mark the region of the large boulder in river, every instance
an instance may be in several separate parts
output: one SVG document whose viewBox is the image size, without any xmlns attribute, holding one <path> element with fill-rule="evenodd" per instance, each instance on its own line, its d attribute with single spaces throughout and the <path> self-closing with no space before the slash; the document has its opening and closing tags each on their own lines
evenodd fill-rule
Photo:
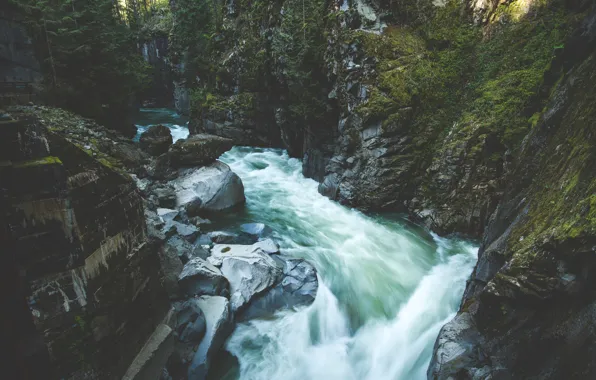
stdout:
<svg viewBox="0 0 596 380">
<path fill-rule="evenodd" d="M 219 269 L 201 258 L 195 257 L 188 261 L 180 273 L 178 282 L 182 291 L 191 297 L 197 295 L 226 295 L 228 292 L 228 282 Z"/>
<path fill-rule="evenodd" d="M 173 142 L 173 139 L 171 134 L 170 129 L 162 125 L 157 125 L 151 127 L 141 135 L 139 140 L 141 148 L 148 153 L 153 156 L 158 156 L 162 154 L 167 152 Z"/>
<path fill-rule="evenodd" d="M 230 294 L 231 310 L 234 313 L 249 303 L 253 297 L 262 293 L 270 288 L 280 281 L 283 274 L 283 269 L 279 262 L 272 258 L 267 251 L 267 246 L 263 249 L 263 244 L 257 243 L 253 245 L 226 245 L 228 244 L 215 245 L 212 251 L 212 256 L 208 258 L 208 261 L 215 265 L 220 267 L 223 275 L 227 278 L 230 285 Z"/>
<path fill-rule="evenodd" d="M 178 204 L 184 206 L 187 216 L 192 217 L 205 212 L 217 212 L 245 203 L 244 187 L 242 181 L 235 173 L 230 170 L 229 166 L 219 161 L 217 161 L 210 165 L 196 170 L 189 171 L 173 182 L 178 194 Z"/>
<path fill-rule="evenodd" d="M 230 311 L 229 302 L 225 297 L 213 296 L 202 296 L 196 301 L 204 314 L 206 325 L 206 332 L 192 360 L 188 369 L 188 379 L 199 380 L 205 379 L 209 368 L 210 361 L 213 357 L 222 347 L 225 341 L 233 329 L 232 319 L 232 315 Z"/>
<path fill-rule="evenodd" d="M 229 150 L 233 147 L 233 143 L 231 139 L 224 138 L 219 136 L 206 134 L 198 134 L 185 139 L 178 140 L 172 147 L 169 153 L 171 165 L 175 167 L 187 167 L 205 165 L 213 162 L 225 152 Z"/>
<path fill-rule="evenodd" d="M 281 256 L 273 256 L 276 260 L 282 263 L 283 267 L 283 278 L 277 285 L 252 301 L 236 318 L 238 322 L 256 318 L 267 318 L 273 315 L 277 311 L 291 309 L 296 307 L 309 305 L 314 302 L 318 288 L 318 282 L 316 271 L 312 265 L 301 259 L 292 259 Z"/>
</svg>

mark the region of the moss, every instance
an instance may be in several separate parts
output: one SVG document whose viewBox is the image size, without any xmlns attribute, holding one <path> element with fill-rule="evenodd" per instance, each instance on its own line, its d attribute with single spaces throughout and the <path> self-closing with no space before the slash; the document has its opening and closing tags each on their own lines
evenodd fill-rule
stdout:
<svg viewBox="0 0 596 380">
<path fill-rule="evenodd" d="M 62 164 L 61 160 L 57 157 L 52 156 L 48 156 L 43 158 L 31 160 L 23 162 L 17 163 L 13 166 L 16 168 L 23 168 L 39 166 L 45 165 Z"/>
</svg>

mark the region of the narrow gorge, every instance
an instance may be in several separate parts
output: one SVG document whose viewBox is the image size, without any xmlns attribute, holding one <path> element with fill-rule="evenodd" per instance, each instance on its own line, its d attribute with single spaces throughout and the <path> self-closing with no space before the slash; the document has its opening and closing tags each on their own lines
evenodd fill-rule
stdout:
<svg viewBox="0 0 596 380">
<path fill-rule="evenodd" d="M 238 380 L 577 379 L 596 378 L 596 51 L 596 4 L 589 0 L 120 0 L 12 0 L 0 7 L 0 69 L 4 79 L 0 92 L 0 182 L 4 254 L 2 337 L 11 366 L 2 375 L 8 379 Z"/>
</svg>

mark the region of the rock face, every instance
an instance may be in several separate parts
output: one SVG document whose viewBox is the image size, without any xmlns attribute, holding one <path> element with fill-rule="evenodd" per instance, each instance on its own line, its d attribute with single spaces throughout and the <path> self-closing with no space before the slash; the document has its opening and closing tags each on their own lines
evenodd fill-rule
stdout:
<svg viewBox="0 0 596 380">
<path fill-rule="evenodd" d="M 169 303 L 160 279 L 160 261 L 154 245 L 148 243 L 142 200 L 131 178 L 94 159 L 91 154 L 63 137 L 59 128 L 54 132 L 47 132 L 33 121 L 2 123 L 2 161 L 11 163 L 3 166 L 0 175 L 9 187 L 3 198 L 10 206 L 6 216 L 16 243 L 14 247 L 20 270 L 30 289 L 28 300 L 35 324 L 49 350 L 56 377 L 62 378 L 112 379 L 121 377 L 147 340 L 160 324 L 167 311 Z"/>
<path fill-rule="evenodd" d="M 525 138 L 503 198 L 493 215 L 483 240 L 478 263 L 467 287 L 461 309 L 455 319 L 444 326 L 437 340 L 427 377 L 434 379 L 526 378 L 531 379 L 590 378 L 596 377 L 596 366 L 594 362 L 596 331 L 592 322 L 596 308 L 596 299 L 593 292 L 596 270 L 596 225 L 595 221 L 596 167 L 596 134 L 593 127 L 596 120 L 596 90 L 593 84 L 596 79 L 596 12 L 592 12 L 565 46 L 547 77 L 558 82 L 536 124 Z"/>
<path fill-rule="evenodd" d="M 139 142 L 142 149 L 148 153 L 153 156 L 158 156 L 167 152 L 172 144 L 173 140 L 170 130 L 166 127 L 162 125 L 157 125 L 151 127 L 140 136 Z"/>
<path fill-rule="evenodd" d="M 179 205 L 184 205 L 188 216 L 194 216 L 202 212 L 215 212 L 225 210 L 244 203 L 245 202 L 244 189 L 241 179 L 234 173 L 230 169 L 227 165 L 217 160 L 216 162 L 208 166 L 195 170 L 191 171 L 174 181 L 174 185 L 177 189 Z"/>
<path fill-rule="evenodd" d="M 221 244 L 213 247 L 212 252 L 212 256 L 208 258 L 208 261 L 221 268 L 221 272 L 228 280 L 230 284 L 230 306 L 232 313 L 236 313 L 240 309 L 250 302 L 252 298 L 268 289 L 278 282 L 283 273 L 282 268 L 276 260 L 275 260 L 257 244 L 251 246 L 243 245 L 231 245 Z"/>
<path fill-rule="evenodd" d="M 185 139 L 178 140 L 173 146 L 169 154 L 171 163 L 175 167 L 183 167 L 198 166 L 212 163 L 224 153 L 233 147 L 233 141 L 229 139 L 214 135 L 204 134 L 198 134 Z"/>
</svg>

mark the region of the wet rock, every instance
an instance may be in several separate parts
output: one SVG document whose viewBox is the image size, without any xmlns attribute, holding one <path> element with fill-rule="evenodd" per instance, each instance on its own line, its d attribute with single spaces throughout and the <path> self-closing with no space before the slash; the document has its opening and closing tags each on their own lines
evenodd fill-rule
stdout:
<svg viewBox="0 0 596 380">
<path fill-rule="evenodd" d="M 191 343 L 198 344 L 204 337 L 206 330 L 206 323 L 205 316 L 199 305 L 198 300 L 193 298 L 175 306 L 177 311 L 176 333 L 177 331 L 179 341 L 186 343 Z"/>
<path fill-rule="evenodd" d="M 198 227 L 211 224 L 211 221 L 207 219 L 204 219 L 198 216 L 194 216 L 196 217 L 190 217 L 188 220 L 188 222 Z"/>
<path fill-rule="evenodd" d="M 252 244 L 256 242 L 257 238 L 248 234 L 243 233 L 239 234 L 223 231 L 214 231 L 207 234 L 207 236 L 212 240 L 210 241 L 216 244 Z"/>
<path fill-rule="evenodd" d="M 179 276 L 179 285 L 183 292 L 191 297 L 197 295 L 223 295 L 227 294 L 228 284 L 227 280 L 219 269 L 203 259 L 198 257 L 194 257 L 185 264 L 183 269 Z"/>
<path fill-rule="evenodd" d="M 223 244 L 214 246 L 212 250 L 212 255 L 208 260 L 213 264 L 220 267 L 222 273 L 228 280 L 230 284 L 230 300 L 232 313 L 236 312 L 250 302 L 252 298 L 272 287 L 275 283 L 279 281 L 283 273 L 283 267 L 258 245 L 229 245 Z"/>
<path fill-rule="evenodd" d="M 192 225 L 184 224 L 179 222 L 173 221 L 168 221 L 165 228 L 166 230 L 170 228 L 175 228 L 176 234 L 190 242 L 194 242 L 198 236 L 199 236 L 200 232 L 198 228 Z"/>
<path fill-rule="evenodd" d="M 182 140 L 178 140 L 172 147 L 169 153 L 172 167 L 186 167 L 204 165 L 212 163 L 225 152 L 231 149 L 234 146 L 232 140 L 218 136 L 206 134 L 198 134 Z"/>
<path fill-rule="evenodd" d="M 188 378 L 191 379 L 201 380 L 205 378 L 209 369 L 210 361 L 216 353 L 223 345 L 226 339 L 232 331 L 232 314 L 230 311 L 229 301 L 224 297 L 212 296 L 202 296 L 196 301 L 205 315 L 206 327 L 206 333 L 197 350 L 192 360 L 188 369 Z"/>
<path fill-rule="evenodd" d="M 153 156 L 158 156 L 167 152 L 173 142 L 171 134 L 170 129 L 162 125 L 157 125 L 151 127 L 141 135 L 139 141 L 141 148 L 148 153 Z"/>
<path fill-rule="evenodd" d="M 249 224 L 245 224 L 241 225 L 241 229 L 244 233 L 260 238 L 268 236 L 272 234 L 272 229 L 262 223 L 247 223 Z"/>
<path fill-rule="evenodd" d="M 235 241 L 235 240 L 238 236 L 238 235 L 230 232 L 220 231 L 214 231 L 207 234 L 212 242 L 216 244 L 222 244 L 226 243 L 230 244 Z"/>
<path fill-rule="evenodd" d="M 160 207 L 172 209 L 176 207 L 176 203 L 177 199 L 174 189 L 170 187 L 161 187 L 153 190 L 153 193 L 156 195 L 158 203 Z"/>
<path fill-rule="evenodd" d="M 305 306 L 314 302 L 318 288 L 318 280 L 314 267 L 304 260 L 298 259 L 290 259 L 282 257 L 275 258 L 283 264 L 283 278 L 276 286 L 252 301 L 249 305 L 238 317 L 238 321 L 247 320 L 257 318 L 266 318 L 272 316 L 276 311 L 290 309 L 301 306 Z"/>
<path fill-rule="evenodd" d="M 174 181 L 174 185 L 178 191 L 178 204 L 184 206 L 186 213 L 189 217 L 198 216 L 196 214 L 222 211 L 244 203 L 245 202 L 244 187 L 240 178 L 234 173 L 230 169 L 227 165 L 217 160 L 216 162 L 208 166 L 195 170 L 190 171 L 185 175 Z"/>
</svg>

